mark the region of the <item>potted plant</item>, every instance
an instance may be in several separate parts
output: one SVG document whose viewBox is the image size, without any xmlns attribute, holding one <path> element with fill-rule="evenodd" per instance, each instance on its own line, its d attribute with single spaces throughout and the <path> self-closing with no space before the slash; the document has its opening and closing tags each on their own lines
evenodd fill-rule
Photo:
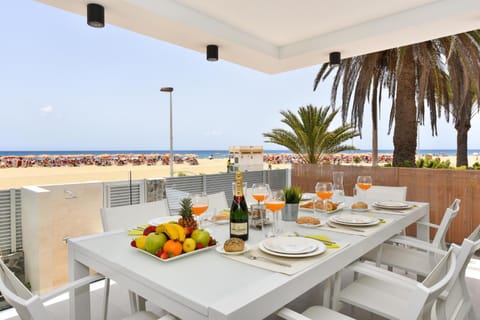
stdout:
<svg viewBox="0 0 480 320">
<path fill-rule="evenodd" d="M 295 221 L 298 216 L 299 204 L 302 197 L 302 193 L 300 188 L 296 186 L 290 186 L 283 189 L 285 200 L 286 205 L 282 210 L 282 220 L 287 221 Z"/>
</svg>

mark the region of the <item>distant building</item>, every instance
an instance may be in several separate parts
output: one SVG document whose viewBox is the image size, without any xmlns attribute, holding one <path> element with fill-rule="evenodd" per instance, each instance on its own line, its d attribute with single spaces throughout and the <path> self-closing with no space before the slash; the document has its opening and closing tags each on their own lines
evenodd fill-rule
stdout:
<svg viewBox="0 0 480 320">
<path fill-rule="evenodd" d="M 229 158 L 231 162 L 230 169 L 229 171 L 259 171 L 263 170 L 263 147 L 259 146 L 230 146 L 229 149 Z"/>
</svg>

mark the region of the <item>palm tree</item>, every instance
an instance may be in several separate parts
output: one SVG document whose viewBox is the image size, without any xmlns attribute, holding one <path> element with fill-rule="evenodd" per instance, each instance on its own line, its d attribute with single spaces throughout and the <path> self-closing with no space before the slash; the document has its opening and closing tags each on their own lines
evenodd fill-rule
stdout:
<svg viewBox="0 0 480 320">
<path fill-rule="evenodd" d="M 437 119 L 441 114 L 443 108 L 450 109 L 451 104 L 458 105 L 465 100 L 468 89 L 461 84 L 471 84 L 475 92 L 479 92 L 479 70 L 478 63 L 480 56 L 478 31 L 468 33 L 461 34 L 370 54 L 365 56 L 346 59 L 338 67 L 331 92 L 332 106 L 334 106 L 339 85 L 342 84 L 342 113 L 344 122 L 348 118 L 350 103 L 353 94 L 353 99 L 350 115 L 356 128 L 361 130 L 365 100 L 370 97 L 372 104 L 373 130 L 376 130 L 377 108 L 381 108 L 382 88 L 386 88 L 392 101 L 389 123 L 389 134 L 395 124 L 393 140 L 394 144 L 393 166 L 403 165 L 414 166 L 417 137 L 417 123 L 424 124 L 425 101 L 429 109 L 432 134 L 437 135 Z M 314 91 L 321 80 L 325 80 L 335 67 L 323 64 L 314 82 Z M 371 146 L 376 152 L 376 140 Z M 376 139 L 375 131 L 372 138 Z"/>
<path fill-rule="evenodd" d="M 281 115 L 284 117 L 281 121 L 289 127 L 291 131 L 283 129 L 274 129 L 268 133 L 264 133 L 263 136 L 269 139 L 265 141 L 283 146 L 287 148 L 299 156 L 304 163 L 317 164 L 325 154 L 330 154 L 337 153 L 348 150 L 354 150 L 354 146 L 343 145 L 343 143 L 359 135 L 351 125 L 343 125 L 334 129 L 333 131 L 328 131 L 338 111 L 331 111 L 329 107 L 318 108 L 312 105 L 299 107 L 298 116 L 293 111 L 281 111 Z"/>
</svg>

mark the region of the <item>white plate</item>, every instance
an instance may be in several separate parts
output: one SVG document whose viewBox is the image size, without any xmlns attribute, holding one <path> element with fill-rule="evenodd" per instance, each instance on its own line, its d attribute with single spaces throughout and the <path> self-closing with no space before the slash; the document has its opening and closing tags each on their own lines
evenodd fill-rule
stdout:
<svg viewBox="0 0 480 320">
<path fill-rule="evenodd" d="M 213 223 L 221 225 L 226 224 L 227 224 L 231 221 L 229 219 L 219 220 L 210 220 L 212 219 L 208 220 Z"/>
<path fill-rule="evenodd" d="M 338 205 L 337 209 L 331 211 L 327 211 L 328 214 L 336 213 L 344 208 L 344 204 L 342 203 Z M 305 208 L 300 206 L 299 209 L 301 210 L 310 211 L 308 212 L 313 212 L 314 210 L 310 208 Z M 318 212 L 324 212 L 319 209 L 315 210 Z M 310 201 L 308 201 L 304 203 L 308 203 Z"/>
<path fill-rule="evenodd" d="M 297 223 L 298 226 L 305 228 L 317 228 L 325 225 L 325 222 L 321 222 L 318 224 L 299 224 Z"/>
<path fill-rule="evenodd" d="M 318 241 L 312 239 L 300 237 L 276 237 L 272 238 L 269 238 L 262 241 L 263 245 L 267 250 L 283 254 L 289 254 L 294 255 L 303 254 L 315 251 L 318 247 Z"/>
<path fill-rule="evenodd" d="M 357 215 L 347 214 L 343 214 L 341 215 L 335 216 L 330 219 L 332 222 L 342 224 L 353 225 L 366 226 L 375 225 L 379 223 L 379 219 L 372 217 Z"/>
<path fill-rule="evenodd" d="M 318 245 L 317 249 L 311 252 L 302 254 L 284 254 L 269 250 L 263 246 L 263 242 L 260 242 L 258 247 L 261 251 L 271 255 L 283 257 L 294 258 L 298 258 L 309 257 L 321 254 L 326 251 L 326 247 L 322 242 L 318 241 Z"/>
<path fill-rule="evenodd" d="M 229 255 L 240 255 L 248 251 L 249 250 L 249 246 L 246 244 L 245 243 L 244 250 L 236 252 L 229 252 L 225 251 L 223 246 L 221 245 L 219 245 L 216 247 L 216 251 L 222 254 Z"/>
<path fill-rule="evenodd" d="M 154 218 L 148 221 L 148 224 L 151 225 L 157 226 L 163 223 L 167 223 L 172 221 L 177 222 L 178 222 L 178 219 L 182 217 L 179 215 L 173 215 L 171 216 L 165 216 Z"/>
<path fill-rule="evenodd" d="M 356 212 L 368 212 L 369 210 L 369 208 L 351 208 L 350 207 L 351 211 Z"/>
<path fill-rule="evenodd" d="M 407 203 L 398 201 L 381 201 L 377 202 L 374 202 L 373 205 L 380 208 L 389 209 L 407 209 L 411 207 L 412 206 Z"/>
<path fill-rule="evenodd" d="M 144 250 L 137 248 L 131 247 L 133 248 L 137 251 L 145 254 L 163 262 L 168 262 L 187 257 L 198 253 L 207 251 L 216 247 L 214 244 L 213 246 L 209 246 L 202 249 L 197 249 L 193 251 L 187 253 L 183 253 L 177 256 L 171 257 L 167 259 L 163 259 Z"/>
</svg>

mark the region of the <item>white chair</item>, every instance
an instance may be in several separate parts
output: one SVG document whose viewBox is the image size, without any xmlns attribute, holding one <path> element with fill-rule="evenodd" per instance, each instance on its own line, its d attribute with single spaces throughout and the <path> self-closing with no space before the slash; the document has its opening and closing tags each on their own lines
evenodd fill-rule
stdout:
<svg viewBox="0 0 480 320">
<path fill-rule="evenodd" d="M 475 319 L 479 319 L 473 308 L 471 296 L 467 287 L 465 275 L 467 267 L 475 251 L 480 249 L 480 224 L 472 233 L 469 238 L 465 239 L 460 247 L 455 244 L 452 244 L 453 250 L 457 257 L 457 265 L 453 277 L 453 281 L 451 281 L 440 295 L 435 303 L 433 311 L 433 318 L 440 320 L 454 320 Z"/>
<path fill-rule="evenodd" d="M 179 190 L 172 188 L 166 188 L 166 196 L 170 210 L 173 213 L 177 214 L 181 207 L 180 202 L 181 199 L 188 197 L 189 193 L 184 191 Z"/>
<path fill-rule="evenodd" d="M 32 294 L 5 264 L 0 258 L 0 291 L 5 299 L 11 306 L 15 308 L 21 320 L 49 320 L 53 319 L 53 315 L 45 307 L 44 303 L 58 296 L 71 290 L 91 283 L 103 279 L 103 276 L 97 274 L 88 276 L 70 283 L 41 296 Z M 159 318 L 154 313 L 142 311 L 122 319 L 125 320 L 151 320 Z M 66 314 L 64 319 L 68 319 L 68 314 Z"/>
<path fill-rule="evenodd" d="M 166 199 L 158 201 L 138 204 L 134 205 L 124 206 L 105 208 L 101 208 L 101 218 L 104 231 L 125 230 L 139 226 L 148 222 L 148 220 L 161 216 L 168 216 L 170 213 Z M 130 305 L 132 312 L 145 309 L 145 301 L 142 297 L 138 297 L 134 292 L 129 291 Z M 108 319 L 107 318 L 110 283 L 110 279 L 106 277 L 105 282 L 104 320 Z"/>
<path fill-rule="evenodd" d="M 344 304 L 355 306 L 389 319 L 407 320 L 420 319 L 430 319 L 433 304 L 453 278 L 457 266 L 456 257 L 452 250 L 449 250 L 424 280 L 421 284 L 415 280 L 396 273 L 391 272 L 364 262 L 356 262 L 346 268 L 361 275 L 359 278 L 339 292 L 340 284 L 338 280 L 336 284 L 333 297 L 334 309 L 338 310 Z"/>
<path fill-rule="evenodd" d="M 406 201 L 407 187 L 405 186 L 396 187 L 392 186 L 381 186 L 373 185 L 365 194 L 367 204 L 368 203 L 372 203 L 376 201 Z"/>
<path fill-rule="evenodd" d="M 438 261 L 447 249 L 445 240 L 448 229 L 451 223 L 458 213 L 460 208 L 460 199 L 455 199 L 445 212 L 440 225 L 428 223 L 427 225 L 438 229 L 432 242 L 426 242 L 413 237 L 398 235 L 388 240 L 388 242 L 381 245 L 377 248 L 371 251 L 362 257 L 362 260 L 371 260 L 376 262 L 377 266 L 383 264 L 390 267 L 394 267 L 413 272 L 420 276 L 425 276 L 430 272 L 432 268 Z"/>
<path fill-rule="evenodd" d="M 355 319 L 345 315 L 322 306 L 312 306 L 307 309 L 301 314 L 294 311 L 288 308 L 283 308 L 277 312 L 277 316 L 287 320 L 353 320 Z"/>
</svg>

